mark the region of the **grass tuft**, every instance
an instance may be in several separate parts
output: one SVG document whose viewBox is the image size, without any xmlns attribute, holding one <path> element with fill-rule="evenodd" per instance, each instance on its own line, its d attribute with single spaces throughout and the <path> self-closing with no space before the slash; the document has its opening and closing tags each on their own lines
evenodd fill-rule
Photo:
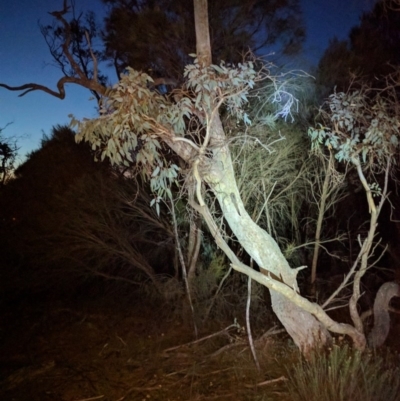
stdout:
<svg viewBox="0 0 400 401">
<path fill-rule="evenodd" d="M 391 358 L 384 358 L 367 352 L 363 353 L 352 349 L 346 345 L 339 346 L 335 345 L 329 352 L 319 352 L 314 354 L 307 360 L 301 359 L 288 374 L 288 389 L 291 401 L 400 401 L 400 368 L 390 361 Z"/>
</svg>

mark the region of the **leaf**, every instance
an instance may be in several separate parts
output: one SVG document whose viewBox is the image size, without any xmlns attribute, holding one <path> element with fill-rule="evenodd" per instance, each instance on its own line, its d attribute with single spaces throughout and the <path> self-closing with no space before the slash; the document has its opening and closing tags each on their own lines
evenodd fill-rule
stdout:
<svg viewBox="0 0 400 401">
<path fill-rule="evenodd" d="M 198 110 L 200 107 L 200 103 L 202 95 L 201 92 L 199 92 L 196 98 L 195 105 Z"/>
<path fill-rule="evenodd" d="M 160 170 L 160 168 L 158 165 L 155 170 L 153 172 L 151 176 L 151 177 L 155 177 L 159 174 Z"/>
</svg>

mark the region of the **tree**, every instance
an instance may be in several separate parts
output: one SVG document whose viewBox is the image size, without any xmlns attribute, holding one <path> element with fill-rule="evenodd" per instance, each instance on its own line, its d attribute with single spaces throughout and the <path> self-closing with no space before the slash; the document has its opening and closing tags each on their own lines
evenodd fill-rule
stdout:
<svg viewBox="0 0 400 401">
<path fill-rule="evenodd" d="M 276 81 L 268 69 L 263 65 L 256 71 L 252 60 L 233 66 L 211 64 L 211 51 L 206 0 L 194 0 L 194 8 L 197 54 L 193 63 L 186 67 L 184 75 L 186 82 L 182 88 L 174 91 L 173 97 L 163 96 L 151 88 L 152 78 L 147 74 L 130 69 L 113 88 L 103 88 L 99 93 L 105 94 L 98 119 L 72 122 L 79 128 L 78 139 L 89 141 L 101 159 L 109 158 L 113 164 L 121 166 L 135 163 L 143 177 L 149 178 L 151 190 L 156 194 L 155 203 L 160 202 L 163 197 L 173 197 L 170 187 L 182 173 L 189 204 L 205 220 L 216 243 L 227 255 L 234 269 L 245 274 L 269 288 L 273 310 L 297 345 L 305 353 L 316 347 L 326 344 L 330 339 L 329 331 L 350 335 L 358 349 L 364 349 L 366 341 L 365 334 L 353 326 L 333 321 L 319 305 L 312 303 L 298 293 L 297 274 L 300 268 L 292 269 L 273 238 L 253 221 L 245 209 L 236 182 L 229 144 L 219 114 L 221 108 L 245 124 L 251 124 L 244 108 L 249 91 L 257 81 L 265 80 Z M 218 201 L 221 212 L 238 241 L 259 267 L 259 272 L 242 263 L 226 242 L 208 206 L 214 200 Z M 276 115 L 287 117 L 295 100 L 285 91 L 277 90 L 271 101 L 283 105 Z M 83 77 L 77 80 L 86 88 L 101 87 L 97 81 Z M 180 169 L 173 159 L 164 157 L 163 151 L 173 151 L 184 168 Z M 43 89 L 31 84 L 30 90 Z"/>
<path fill-rule="evenodd" d="M 318 345 L 324 344 L 330 339 L 326 328 L 351 335 L 360 348 L 366 343 L 364 337 L 350 326 L 336 324 L 316 305 L 309 302 L 298 294 L 296 279 L 298 269 L 291 269 L 272 237 L 253 222 L 244 207 L 235 180 L 229 148 L 219 114 L 220 107 L 224 104 L 228 111 L 247 122 L 247 116 L 242 109 L 248 90 L 253 86 L 254 80 L 272 78 L 268 70 L 256 73 L 251 62 L 242 64 L 235 68 L 227 68 L 223 63 L 219 66 L 211 65 L 211 53 L 207 14 L 207 3 L 203 0 L 194 1 L 197 57 L 192 65 L 186 66 L 187 89 L 180 92 L 180 101 L 175 103 L 149 90 L 146 83 L 152 81 L 148 75 L 131 70 L 123 77 L 110 96 L 98 119 L 79 123 L 80 138 L 91 142 L 100 152 L 102 158 L 108 157 L 115 163 L 129 163 L 131 149 L 136 149 L 139 135 L 143 144 L 135 158 L 150 179 L 152 189 L 159 192 L 159 196 L 170 193 L 167 185 L 177 176 L 175 164 L 166 165 L 158 152 L 163 143 L 169 147 L 184 161 L 189 164 L 190 174 L 187 178 L 189 203 L 205 220 L 218 245 L 227 255 L 235 269 L 243 272 L 270 288 L 273 309 L 298 346 L 305 352 Z M 241 245 L 259 266 L 262 274 L 242 264 L 226 243 L 213 218 L 204 199 L 202 189 L 204 181 L 219 203 L 225 219 Z M 192 134 L 192 138 L 187 137 L 185 118 L 190 119 L 197 129 Z M 289 113 L 291 101 L 289 96 L 284 112 Z M 187 97 L 188 90 L 195 93 L 196 97 Z M 324 321 L 322 325 L 313 315 Z"/>
<path fill-rule="evenodd" d="M 192 24 L 194 18 L 192 2 L 184 0 L 149 0 L 143 1 L 103 0 L 110 8 L 110 13 L 106 20 L 104 37 L 106 48 L 106 55 L 115 67 L 118 77 L 128 67 L 148 73 L 153 79 L 158 78 L 170 79 L 166 82 L 181 82 L 183 68 L 191 62 L 189 54 L 194 52 L 196 40 Z M 256 52 L 262 49 L 268 53 L 268 47 L 279 44 L 286 53 L 298 52 L 305 37 L 304 27 L 301 20 L 301 12 L 298 0 L 280 1 L 258 1 L 246 2 L 235 0 L 220 0 L 209 3 L 210 38 L 213 59 L 218 61 L 223 60 L 229 63 L 241 62 L 242 55 L 249 51 Z"/>
<path fill-rule="evenodd" d="M 11 177 L 18 150 L 16 141 L 9 138 L 3 138 L 2 133 L 5 127 L 0 128 L 0 188 L 4 186 L 8 182 Z"/>
<path fill-rule="evenodd" d="M 23 271 L 16 280 L 20 285 L 19 291 L 25 288 L 28 282 L 34 290 L 37 284 L 48 285 L 54 277 L 52 269 L 46 269 L 43 260 L 43 255 L 48 251 L 52 236 L 62 227 L 66 217 L 60 210 L 60 201 L 73 183 L 83 175 L 102 170 L 100 166 L 94 162 L 88 146 L 77 146 L 74 140 L 73 132 L 67 128 L 56 127 L 50 136 L 43 137 L 40 149 L 31 152 L 24 163 L 20 164 L 15 170 L 13 179 L 2 189 L 0 200 L 0 233 L 2 237 L 1 247 L 2 259 L 5 263 L 2 274 L 11 274 L 12 268 L 6 269 L 6 265 Z"/>
<path fill-rule="evenodd" d="M 311 266 L 311 274 L 310 278 L 311 290 L 314 296 L 316 288 L 317 269 L 320 251 L 323 246 L 323 242 L 331 242 L 335 240 L 338 241 L 344 237 L 338 234 L 335 239 L 327 239 L 322 242 L 323 222 L 328 218 L 333 216 L 335 211 L 335 206 L 345 198 L 348 194 L 345 189 L 346 168 L 344 173 L 340 173 L 335 166 L 337 162 L 334 155 L 330 150 L 327 156 L 322 148 L 314 147 L 312 154 L 314 160 L 315 166 L 312 170 L 314 174 L 308 178 L 310 191 L 309 198 L 309 204 L 313 205 L 317 210 L 317 218 L 315 224 L 315 241 Z"/>
<path fill-rule="evenodd" d="M 65 84 L 70 83 L 82 85 L 93 93 L 98 100 L 105 95 L 105 77 L 99 73 L 98 64 L 98 54 L 92 48 L 90 33 L 96 34 L 94 27 L 91 27 L 92 21 L 90 15 L 88 20 L 89 26 L 87 29 L 80 24 L 80 17 L 75 17 L 69 22 L 63 17 L 69 12 L 70 8 L 67 4 L 67 0 L 63 0 L 63 10 L 50 13 L 58 22 L 58 26 L 51 26 L 41 27 L 42 32 L 49 47 L 51 53 L 56 64 L 61 70 L 64 76 L 57 81 L 57 91 L 40 84 L 32 83 L 16 87 L 12 87 L 0 82 L 0 86 L 13 91 L 24 91 L 18 96 L 22 96 L 33 91 L 39 90 L 61 99 L 65 99 Z M 83 33 L 85 36 L 86 43 L 83 43 Z M 92 67 L 90 68 L 90 60 L 92 61 Z"/>
<path fill-rule="evenodd" d="M 107 81 L 107 77 L 101 74 L 98 68 L 98 61 L 102 61 L 102 55 L 100 51 L 94 49 L 95 42 L 99 34 L 99 29 L 96 23 L 94 12 L 89 12 L 84 16 L 81 14 L 77 15 L 75 8 L 74 0 L 71 0 L 71 11 L 72 17 L 68 22 L 62 17 L 63 13 L 55 12 L 51 14 L 62 24 L 44 25 L 40 25 L 41 32 L 48 46 L 51 55 L 52 55 L 55 66 L 60 69 L 66 78 L 86 77 L 89 80 L 95 77 L 102 85 L 106 85 Z M 91 92 L 97 100 L 101 100 L 96 88 L 91 88 Z M 64 0 L 64 10 L 67 10 L 67 2 Z"/>
<path fill-rule="evenodd" d="M 324 302 L 324 307 L 328 306 L 345 286 L 352 282 L 352 295 L 349 302 L 349 312 L 354 325 L 358 332 L 364 333 L 364 323 L 359 311 L 358 303 L 361 296 L 361 280 L 369 268 L 374 267 L 383 255 L 376 255 L 380 240 L 376 241 L 378 220 L 383 207 L 389 196 L 389 178 L 396 180 L 397 168 L 396 163 L 399 154 L 400 136 L 400 130 L 398 122 L 399 114 L 397 102 L 397 92 L 399 84 L 389 85 L 382 90 L 373 89 L 365 85 L 360 90 L 330 94 L 327 106 L 323 113 L 324 117 L 323 125 L 316 129 L 310 129 L 309 133 L 315 146 L 324 145 L 335 154 L 335 158 L 340 162 L 352 165 L 356 171 L 365 193 L 370 215 L 368 231 L 364 239 L 359 236 L 358 240 L 360 249 L 358 254 L 353 262 L 350 270 L 337 290 Z M 375 326 L 371 333 L 369 340 L 371 347 L 382 344 L 388 332 L 390 322 L 387 311 L 390 299 L 394 296 L 400 296 L 400 286 L 396 283 L 385 283 L 379 291 L 375 303 Z M 378 180 L 378 176 L 383 176 L 381 184 Z"/>
<path fill-rule="evenodd" d="M 346 91 L 349 86 L 355 77 L 360 78 L 366 83 L 373 87 L 377 87 L 379 82 L 382 88 L 386 86 L 385 77 L 392 73 L 400 64 L 400 13 L 395 9 L 396 1 L 392 0 L 382 0 L 376 3 L 372 11 L 364 14 L 361 18 L 360 24 L 352 29 L 348 40 L 340 41 L 333 39 L 319 62 L 317 77 L 317 84 L 326 87 L 321 89 L 323 97 L 336 87 L 337 91 Z"/>
</svg>

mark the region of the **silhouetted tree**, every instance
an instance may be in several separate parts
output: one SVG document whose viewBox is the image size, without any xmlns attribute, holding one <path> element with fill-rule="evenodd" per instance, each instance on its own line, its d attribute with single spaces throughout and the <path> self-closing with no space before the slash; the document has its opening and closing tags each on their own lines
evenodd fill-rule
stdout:
<svg viewBox="0 0 400 401">
<path fill-rule="evenodd" d="M 51 25 L 40 25 L 41 32 L 48 46 L 50 52 L 53 58 L 53 62 L 62 72 L 66 78 L 75 78 L 84 76 L 88 79 L 96 78 L 102 84 L 106 84 L 107 80 L 106 76 L 100 73 L 98 63 L 103 59 L 101 50 L 96 50 L 99 41 L 100 31 L 94 13 L 90 11 L 85 14 L 77 14 L 74 2 L 72 0 L 70 9 L 71 13 L 71 17 L 68 21 L 62 17 L 63 13 L 54 12 L 50 14 L 56 17 L 56 22 Z M 101 98 L 99 94 L 95 87 L 91 91 L 98 101 Z M 65 2 L 64 4 L 65 9 L 68 9 Z M 70 66 L 74 63 L 74 67 Z"/>
<path fill-rule="evenodd" d="M 16 140 L 12 138 L 7 138 L 3 137 L 2 132 L 4 131 L 5 127 L 0 128 L 0 188 L 4 186 L 8 181 L 11 177 L 14 166 L 15 160 L 17 156 L 18 149 Z"/>
<path fill-rule="evenodd" d="M 361 18 L 360 24 L 351 30 L 348 40 L 341 41 L 333 39 L 319 62 L 317 77 L 317 84 L 320 88 L 320 92 L 324 97 L 336 87 L 338 91 L 346 91 L 354 77 L 361 78 L 363 82 L 375 87 L 379 86 L 386 87 L 385 77 L 394 72 L 395 68 L 400 66 L 400 13 L 394 8 L 396 1 L 390 0 L 385 0 L 377 3 L 372 11 L 364 14 Z"/>
<path fill-rule="evenodd" d="M 154 78 L 159 77 L 181 81 L 183 68 L 191 61 L 189 54 L 195 53 L 196 45 L 195 33 L 193 28 L 194 18 L 192 2 L 185 0 L 130 0 L 102 0 L 111 7 L 106 22 L 104 39 L 106 47 L 106 55 L 113 63 L 119 75 L 128 67 L 144 71 Z M 210 36 L 213 60 L 234 63 L 241 62 L 244 54 L 250 50 L 255 53 L 264 47 L 265 54 L 272 45 L 279 45 L 285 54 L 298 52 L 305 37 L 305 32 L 298 0 L 259 1 L 220 0 L 210 2 L 209 6 Z"/>
</svg>

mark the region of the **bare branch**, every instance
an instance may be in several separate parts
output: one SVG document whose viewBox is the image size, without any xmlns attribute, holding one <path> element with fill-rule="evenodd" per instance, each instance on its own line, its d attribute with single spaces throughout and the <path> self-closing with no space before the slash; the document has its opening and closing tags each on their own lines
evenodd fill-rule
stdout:
<svg viewBox="0 0 400 401">
<path fill-rule="evenodd" d="M 65 99 L 65 84 L 72 83 L 82 86 L 90 90 L 96 97 L 99 101 L 100 96 L 104 96 L 107 88 L 105 86 L 98 82 L 97 60 L 90 44 L 89 35 L 86 35 L 89 50 L 93 61 L 94 69 L 93 78 L 89 78 L 88 75 L 75 60 L 69 49 L 72 39 L 71 28 L 71 24 L 66 21 L 64 15 L 69 12 L 70 8 L 67 4 L 67 0 L 64 0 L 62 11 L 55 11 L 48 13 L 59 21 L 63 27 L 65 35 L 64 41 L 61 46 L 63 55 L 65 56 L 72 70 L 72 74 L 62 77 L 57 83 L 57 87 L 58 91 L 53 90 L 43 85 L 35 83 L 30 83 L 19 86 L 11 86 L 0 82 L 0 86 L 11 91 L 24 91 L 18 96 L 21 97 L 33 91 L 40 90 L 46 93 L 61 99 Z M 61 65 L 61 69 L 65 75 L 66 73 L 63 63 L 59 57 L 50 49 L 53 56 L 59 65 Z M 51 49 L 51 47 L 44 34 L 47 43 Z"/>
<path fill-rule="evenodd" d="M 88 78 L 83 79 L 74 77 L 64 76 L 59 80 L 57 84 L 58 92 L 55 91 L 43 85 L 38 84 L 34 83 L 30 83 L 15 87 L 0 83 L 0 87 L 3 87 L 11 91 L 25 91 L 18 96 L 21 97 L 32 91 L 39 90 L 61 99 L 65 99 L 65 90 L 64 85 L 68 83 L 72 83 L 83 86 L 88 89 L 95 91 L 101 94 L 101 95 L 105 95 L 106 91 L 106 87 L 93 80 L 87 79 Z"/>
</svg>

